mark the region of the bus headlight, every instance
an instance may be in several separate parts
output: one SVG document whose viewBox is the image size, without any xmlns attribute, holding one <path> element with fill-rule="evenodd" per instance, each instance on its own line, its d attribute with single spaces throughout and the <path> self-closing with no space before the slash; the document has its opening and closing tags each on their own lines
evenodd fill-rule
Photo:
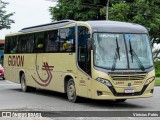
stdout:
<svg viewBox="0 0 160 120">
<path fill-rule="evenodd" d="M 97 81 L 107 86 L 112 86 L 111 82 L 105 79 L 101 78 L 96 78 Z"/>
<path fill-rule="evenodd" d="M 155 76 L 152 77 L 146 80 L 145 85 L 150 84 L 155 78 Z"/>
</svg>

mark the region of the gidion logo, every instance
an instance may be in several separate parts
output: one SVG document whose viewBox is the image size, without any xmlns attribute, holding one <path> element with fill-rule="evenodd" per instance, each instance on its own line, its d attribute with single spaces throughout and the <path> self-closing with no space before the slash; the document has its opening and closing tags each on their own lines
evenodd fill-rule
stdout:
<svg viewBox="0 0 160 120">
<path fill-rule="evenodd" d="M 23 67 L 24 61 L 24 56 L 19 56 L 21 55 L 16 56 L 12 55 L 14 56 L 9 56 L 8 59 L 8 66 L 12 66 Z"/>
</svg>

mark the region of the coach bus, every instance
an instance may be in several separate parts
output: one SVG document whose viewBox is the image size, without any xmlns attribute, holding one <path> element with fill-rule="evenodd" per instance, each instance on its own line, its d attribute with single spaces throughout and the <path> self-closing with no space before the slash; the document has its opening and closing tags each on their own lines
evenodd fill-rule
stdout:
<svg viewBox="0 0 160 120">
<path fill-rule="evenodd" d="M 141 25 L 123 22 L 113 21 L 83 21 L 63 20 L 47 24 L 25 28 L 16 33 L 6 35 L 5 42 L 5 52 L 4 59 L 5 75 L 6 79 L 16 83 L 20 83 L 23 92 L 31 91 L 37 88 L 66 93 L 67 97 L 70 102 L 76 102 L 80 96 L 81 97 L 102 100 L 112 100 L 120 102 L 124 102 L 126 99 L 139 98 L 144 98 L 153 96 L 155 74 L 149 37 L 147 29 Z"/>
</svg>

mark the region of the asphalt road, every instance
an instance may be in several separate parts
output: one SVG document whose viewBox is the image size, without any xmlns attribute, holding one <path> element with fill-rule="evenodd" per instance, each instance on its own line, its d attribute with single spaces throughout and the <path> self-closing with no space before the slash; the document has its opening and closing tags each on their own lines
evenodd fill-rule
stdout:
<svg viewBox="0 0 160 120">
<path fill-rule="evenodd" d="M 5 111 L 3 110 L 10 111 L 14 110 L 19 111 L 160 111 L 160 87 L 155 87 L 154 92 L 154 97 L 148 98 L 132 99 L 128 99 L 126 102 L 122 103 L 117 103 L 109 101 L 97 101 L 88 99 L 84 99 L 79 103 L 72 103 L 68 102 L 66 96 L 63 94 L 50 91 L 42 90 L 38 90 L 34 92 L 25 93 L 21 92 L 21 88 L 19 84 L 16 84 L 6 80 L 0 80 L 0 111 Z M 129 119 L 133 120 L 133 118 L 127 117 L 127 119 Z M 86 120 L 91 118 L 85 118 Z M 119 117 L 115 119 L 119 120 Z M 100 119 L 101 118 L 94 118 L 96 119 Z M 82 119 L 80 118 L 82 117 L 78 118 L 76 119 Z M 101 119 L 105 119 L 104 117 Z M 70 118 L 66 118 L 64 119 L 68 119 Z M 61 118 L 58 119 L 62 119 L 62 116 Z"/>
</svg>

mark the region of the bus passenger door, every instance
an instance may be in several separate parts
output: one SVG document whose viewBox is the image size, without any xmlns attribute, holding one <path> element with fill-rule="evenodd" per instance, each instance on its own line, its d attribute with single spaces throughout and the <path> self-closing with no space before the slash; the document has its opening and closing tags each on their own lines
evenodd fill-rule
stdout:
<svg viewBox="0 0 160 120">
<path fill-rule="evenodd" d="M 78 58 L 77 62 L 78 60 L 78 66 L 80 69 L 78 72 L 79 87 L 78 92 L 81 95 L 79 96 L 87 97 L 91 97 L 91 93 L 90 95 L 91 89 L 91 55 L 90 55 L 91 53 L 87 46 L 88 39 L 89 37 L 88 33 L 88 29 L 85 27 L 82 26 L 78 27 L 78 55 L 77 60 Z"/>
</svg>

